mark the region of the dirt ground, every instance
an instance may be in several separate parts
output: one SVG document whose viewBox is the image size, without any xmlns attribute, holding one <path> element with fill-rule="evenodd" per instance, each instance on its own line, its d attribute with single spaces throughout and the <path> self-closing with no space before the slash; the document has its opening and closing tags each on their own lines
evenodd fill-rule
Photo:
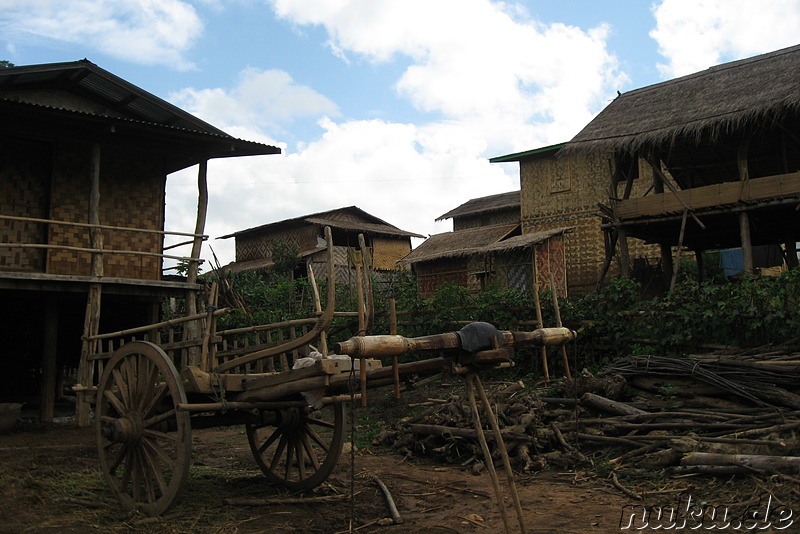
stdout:
<svg viewBox="0 0 800 534">
<path fill-rule="evenodd" d="M 405 458 L 391 450 L 368 446 L 362 438 L 360 451 L 343 453 L 336 470 L 323 485 L 304 495 L 291 494 L 284 488 L 269 484 L 253 460 L 243 427 L 192 430 L 193 451 L 191 472 L 177 505 L 163 517 L 153 518 L 121 509 L 99 472 L 94 430 L 67 423 L 44 425 L 32 419 L 23 419 L 10 433 L 0 434 L 0 534 L 79 533 L 196 533 L 200 534 L 309 533 L 477 533 L 498 534 L 506 532 L 487 472 L 476 475 L 458 464 L 444 464 L 422 457 Z M 795 482 L 764 480 L 753 477 L 662 479 L 658 473 L 643 473 L 643 480 L 625 479 L 626 486 L 645 495 L 645 501 L 634 501 L 613 485 L 610 479 L 591 467 L 569 472 L 549 471 L 514 475 L 528 533 L 608 533 L 643 529 L 619 529 L 625 505 L 669 506 L 684 493 L 741 507 L 755 504 L 767 492 L 796 510 L 800 510 Z M 374 430 L 377 414 L 392 420 L 408 414 L 408 405 L 396 405 L 394 413 L 376 403 L 356 414 L 356 421 L 368 420 Z M 380 479 L 391 493 L 404 523 L 391 525 L 387 504 L 373 477 Z M 519 532 L 505 473 L 499 469 L 505 507 L 512 532 Z M 285 502 L 300 497 L 313 499 L 299 504 Z M 228 499 L 253 501 L 257 504 L 228 503 Z"/>
<path fill-rule="evenodd" d="M 163 518 L 155 519 L 124 511 L 114 499 L 99 473 L 92 429 L 66 424 L 20 424 L 11 432 L 0 436 L 0 533 L 163 533 L 179 532 L 218 533 L 331 533 L 351 531 L 359 532 L 438 533 L 504 532 L 487 473 L 472 475 L 462 467 L 438 465 L 423 459 L 406 459 L 389 451 L 362 450 L 353 455 L 344 453 L 335 472 L 314 494 L 318 496 L 341 496 L 338 500 L 308 504 L 269 504 L 246 506 L 225 504 L 225 499 L 269 499 L 294 497 L 281 488 L 268 485 L 253 460 L 242 428 L 227 428 L 193 431 L 193 468 L 178 505 Z M 621 507 L 627 503 L 625 497 L 604 481 L 574 473 L 549 472 L 515 478 L 528 533 L 598 533 L 619 531 Z M 382 525 L 389 514 L 382 492 L 372 480 L 375 475 L 389 488 L 404 523 L 397 525 Z M 516 530 L 516 513 L 507 498 L 505 504 L 512 528 Z M 504 475 L 501 471 L 504 493 L 509 494 Z M 355 497 L 349 499 L 352 482 Z"/>
</svg>

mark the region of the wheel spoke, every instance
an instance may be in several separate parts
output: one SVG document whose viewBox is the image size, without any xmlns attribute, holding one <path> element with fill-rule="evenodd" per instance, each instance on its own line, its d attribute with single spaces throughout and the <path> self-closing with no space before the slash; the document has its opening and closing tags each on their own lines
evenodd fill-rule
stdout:
<svg viewBox="0 0 800 534">
<path fill-rule="evenodd" d="M 172 409 L 147 420 L 142 422 L 145 427 L 150 427 L 155 425 L 163 421 L 171 419 L 177 413 L 177 409 Z"/>
<path fill-rule="evenodd" d="M 168 485 L 163 475 L 162 469 L 156 456 L 147 446 L 147 440 L 144 440 L 142 450 L 146 464 L 148 465 L 153 476 L 153 481 L 155 481 L 158 486 L 159 491 L 161 495 L 165 494 Z M 153 493 L 153 498 L 151 502 L 155 501 L 155 493 Z M 168 467 L 171 463 L 167 463 Z"/>
<path fill-rule="evenodd" d="M 308 417 L 307 420 L 309 424 L 311 424 L 331 429 L 333 429 L 336 427 L 335 423 L 316 418 Z"/>
<path fill-rule="evenodd" d="M 299 480 L 304 480 L 306 477 L 305 461 L 305 457 L 302 442 L 298 439 L 295 443 L 295 455 L 297 460 Z"/>
<path fill-rule="evenodd" d="M 114 408 L 121 417 L 124 414 L 126 410 L 123 400 L 117 397 L 113 391 L 109 390 L 104 390 L 104 397 Z"/>
<path fill-rule="evenodd" d="M 307 434 L 326 452 L 328 452 L 328 445 L 317 433 L 313 428 L 309 427 L 306 430 Z"/>
<path fill-rule="evenodd" d="M 171 442 L 177 442 L 179 438 L 178 436 L 157 431 L 146 427 L 143 431 L 143 435 L 155 439 L 159 439 Z"/>
<path fill-rule="evenodd" d="M 154 376 L 157 372 L 157 368 L 149 360 L 143 356 L 141 356 L 139 367 L 139 390 L 141 394 L 137 408 L 141 414 L 144 410 L 146 405 L 151 399 L 156 377 Z"/>
<path fill-rule="evenodd" d="M 311 462 L 313 466 L 315 471 L 320 470 L 320 465 L 319 460 L 308 438 L 308 433 L 303 433 L 301 438 L 304 449 L 307 456 Z"/>
<path fill-rule="evenodd" d="M 134 502 L 141 502 L 142 469 L 140 460 L 138 450 L 134 449 L 132 456 L 133 471 L 132 482 L 132 494 Z"/>
<path fill-rule="evenodd" d="M 123 409 L 119 412 L 122 416 L 130 409 L 132 405 L 130 397 L 130 392 L 126 381 L 119 369 L 113 369 L 112 373 L 114 377 L 121 398 Z"/>
<path fill-rule="evenodd" d="M 274 472 L 280 460 L 280 458 L 287 444 L 287 438 L 285 434 L 282 434 L 279 442 L 276 449 L 271 463 L 269 467 L 269 470 Z"/>
<path fill-rule="evenodd" d="M 141 411 L 143 417 L 147 417 L 161 402 L 166 396 L 169 392 L 169 388 L 168 384 L 164 383 L 160 383 L 157 388 L 157 390 L 150 401 L 148 402 L 146 407 Z"/>
<path fill-rule="evenodd" d="M 109 467 L 108 472 L 112 473 L 116 470 L 126 457 L 130 455 L 131 450 L 129 444 L 123 444 L 115 456 L 114 460 Z"/>
<path fill-rule="evenodd" d="M 258 454 L 263 454 L 266 450 L 277 438 L 282 436 L 284 430 L 278 427 L 264 442 L 258 449 Z"/>
<path fill-rule="evenodd" d="M 284 477 L 286 480 L 290 480 L 291 461 L 295 447 L 293 442 L 289 441 L 286 448 L 286 456 L 284 468 Z"/>
<path fill-rule="evenodd" d="M 148 448 L 155 457 L 166 467 L 170 469 L 174 469 L 175 461 L 157 442 L 146 438 L 142 442 L 144 446 Z"/>
</svg>

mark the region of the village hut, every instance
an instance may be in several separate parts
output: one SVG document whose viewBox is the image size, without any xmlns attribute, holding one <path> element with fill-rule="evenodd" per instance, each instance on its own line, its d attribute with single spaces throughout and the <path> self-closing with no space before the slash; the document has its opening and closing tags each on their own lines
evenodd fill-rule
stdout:
<svg viewBox="0 0 800 534">
<path fill-rule="evenodd" d="M 629 239 L 633 238 L 658 245 L 665 278 L 674 286 L 679 264 L 679 255 L 688 249 L 702 265 L 703 251 L 741 248 L 745 273 L 756 274 L 755 246 L 779 247 L 788 268 L 797 266 L 796 242 L 800 237 L 800 98 L 800 45 L 765 54 L 716 66 L 699 72 L 625 93 L 619 96 L 558 152 L 564 158 L 603 156 L 609 163 L 591 178 L 611 190 L 610 198 L 601 209 L 602 225 L 608 244 L 616 244 L 622 266 L 629 265 Z"/>
<path fill-rule="evenodd" d="M 53 420 L 55 401 L 76 390 L 78 423 L 89 423 L 88 396 L 97 377 L 90 356 L 98 351 L 98 333 L 158 322 L 162 300 L 169 298 L 185 298 L 187 315 L 196 314 L 196 297 L 201 288 L 197 281 L 207 208 L 207 163 L 209 159 L 281 153 L 277 147 L 238 139 L 88 61 L 0 68 L 0 294 L 3 298 L 4 366 L 0 379 L 0 400 L 20 401 L 39 406 L 42 421 Z M 177 232 L 164 230 L 167 175 L 197 165 L 198 207 L 194 227 Z M 180 278 L 162 269 L 165 258 L 183 264 L 187 271 Z M 164 244 L 170 238 L 180 248 Z"/>
</svg>

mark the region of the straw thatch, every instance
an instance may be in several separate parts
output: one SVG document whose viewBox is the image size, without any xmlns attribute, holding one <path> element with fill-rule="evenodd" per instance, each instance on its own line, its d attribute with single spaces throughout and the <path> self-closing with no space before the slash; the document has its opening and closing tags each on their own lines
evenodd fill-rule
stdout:
<svg viewBox="0 0 800 534">
<path fill-rule="evenodd" d="M 469 215 L 472 216 L 496 211 L 512 209 L 519 210 L 520 202 L 520 191 L 509 192 L 473 199 L 434 219 L 438 221 Z"/>
<path fill-rule="evenodd" d="M 696 144 L 703 138 L 713 142 L 721 135 L 747 125 L 773 121 L 789 114 L 797 113 L 800 108 L 800 45 L 742 60 L 716 66 L 700 72 L 628 92 L 621 95 L 610 104 L 562 149 L 562 154 L 583 150 L 598 150 L 609 149 L 632 152 L 646 147 L 670 143 L 680 138 Z"/>
<path fill-rule="evenodd" d="M 533 246 L 554 236 L 568 232 L 571 228 L 561 228 L 522 235 L 514 234 L 519 228 L 519 224 L 507 224 L 467 229 L 455 232 L 450 232 L 433 235 L 399 262 L 405 264 L 410 264 L 447 258 L 465 257 L 477 254 L 486 254 Z"/>
</svg>

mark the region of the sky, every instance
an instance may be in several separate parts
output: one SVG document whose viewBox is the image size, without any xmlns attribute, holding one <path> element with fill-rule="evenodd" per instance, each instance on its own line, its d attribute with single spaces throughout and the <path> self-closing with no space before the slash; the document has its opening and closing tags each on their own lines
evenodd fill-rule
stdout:
<svg viewBox="0 0 800 534">
<path fill-rule="evenodd" d="M 436 222 L 436 218 L 470 199 L 519 189 L 518 163 L 489 163 L 489 158 L 569 141 L 620 92 L 625 92 L 728 62 L 800 43 L 800 0 L 519 0 L 0 0 L 0 59 L 23 65 L 86 59 L 240 139 L 280 146 L 282 154 L 209 161 L 209 202 L 203 258 L 225 265 L 235 259 L 234 240 L 217 238 L 247 228 L 353 205 L 399 228 L 425 236 L 452 230 L 452 220 Z M 197 201 L 197 167 L 167 177 L 166 230 L 193 232 Z"/>
</svg>

